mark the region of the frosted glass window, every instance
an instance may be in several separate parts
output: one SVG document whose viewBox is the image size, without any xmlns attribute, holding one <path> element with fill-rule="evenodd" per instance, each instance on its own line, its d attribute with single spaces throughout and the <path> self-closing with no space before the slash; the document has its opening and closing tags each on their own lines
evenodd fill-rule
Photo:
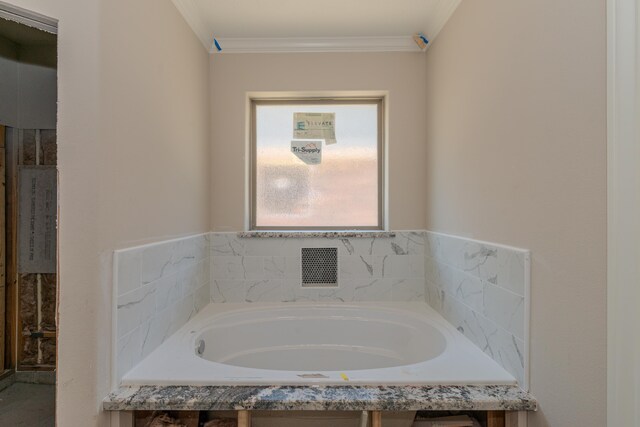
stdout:
<svg viewBox="0 0 640 427">
<path fill-rule="evenodd" d="M 357 100 L 308 101 L 253 101 L 252 110 L 252 229 L 382 229 L 383 152 L 381 119 L 382 99 Z M 330 144 L 321 139 L 294 139 L 294 113 L 335 113 L 335 144 Z M 321 155 L 315 157 L 316 164 L 309 164 L 292 152 L 292 144 L 301 144 L 306 147 L 321 148 Z"/>
</svg>

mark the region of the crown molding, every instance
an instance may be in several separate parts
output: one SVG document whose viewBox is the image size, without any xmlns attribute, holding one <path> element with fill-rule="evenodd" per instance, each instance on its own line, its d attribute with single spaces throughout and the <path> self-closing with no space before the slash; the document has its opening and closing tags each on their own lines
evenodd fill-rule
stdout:
<svg viewBox="0 0 640 427">
<path fill-rule="evenodd" d="M 293 53 L 318 52 L 421 52 L 411 36 L 395 36 L 393 37 L 331 37 L 309 38 L 219 38 L 218 40 L 222 48 L 221 53 Z M 210 49 L 210 53 L 219 53 L 214 50 Z"/>
<path fill-rule="evenodd" d="M 337 37 L 261 38 L 216 38 L 222 47 L 222 53 L 293 53 L 316 52 L 420 52 L 420 49 L 413 40 L 412 35 L 405 36 Z M 211 53 L 219 53 L 212 47 L 213 35 L 197 6 L 193 0 L 172 0 L 173 3 L 205 47 Z M 430 42 L 427 49 L 432 43 L 463 0 L 440 0 L 435 7 L 435 12 L 426 19 L 424 31 Z"/>
</svg>

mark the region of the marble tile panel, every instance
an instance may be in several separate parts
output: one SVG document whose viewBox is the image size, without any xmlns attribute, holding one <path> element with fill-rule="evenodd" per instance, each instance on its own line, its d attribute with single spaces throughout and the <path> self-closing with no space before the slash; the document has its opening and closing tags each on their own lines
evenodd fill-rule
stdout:
<svg viewBox="0 0 640 427">
<path fill-rule="evenodd" d="M 122 250 L 116 251 L 113 258 L 118 257 L 117 270 L 114 274 L 117 298 L 115 311 L 116 327 L 114 339 L 117 351 L 115 363 L 118 378 L 145 357 L 188 320 L 192 315 L 209 302 L 210 284 L 209 233 Z"/>
<path fill-rule="evenodd" d="M 425 255 L 425 235 L 423 231 L 397 231 L 395 238 L 385 238 L 375 239 L 373 246 L 373 255 Z"/>
<path fill-rule="evenodd" d="M 171 313 L 172 324 L 172 328 L 178 329 L 194 316 L 196 313 L 194 302 L 194 298 L 193 294 L 189 294 L 178 301 L 170 307 Z"/>
<path fill-rule="evenodd" d="M 387 278 L 425 278 L 425 260 L 424 255 L 406 255 L 404 256 L 392 255 L 381 256 L 375 258 L 376 264 L 382 264 L 379 266 L 375 265 L 380 272 L 380 277 Z"/>
<path fill-rule="evenodd" d="M 524 328 L 525 330 L 525 304 L 524 297 L 520 296 L 489 283 L 485 283 L 483 289 L 484 299 L 483 306 L 483 312 L 484 316 L 493 321 L 498 325 L 521 340 L 525 337 Z"/>
<path fill-rule="evenodd" d="M 367 279 L 372 278 L 380 278 L 382 274 L 381 269 L 382 265 L 378 263 L 374 265 L 374 257 L 367 255 L 349 255 L 347 256 L 340 256 L 338 261 L 339 275 L 339 280 L 359 279 L 363 278 Z"/>
<path fill-rule="evenodd" d="M 485 309 L 484 303 L 485 299 L 484 288 L 487 284 L 476 277 L 467 274 L 461 271 L 453 270 L 450 277 L 452 282 L 445 281 L 443 288 L 455 296 L 455 298 L 467 305 L 472 309 L 482 313 Z"/>
<path fill-rule="evenodd" d="M 373 247 L 376 240 L 375 236 L 368 238 L 343 238 L 338 240 L 339 244 L 338 246 L 340 255 L 349 256 L 373 256 Z"/>
<path fill-rule="evenodd" d="M 208 260 L 210 253 L 210 243 L 211 233 L 206 233 L 198 236 L 194 237 L 195 247 L 195 253 L 196 261 Z"/>
<path fill-rule="evenodd" d="M 526 263 L 529 261 L 529 253 L 525 251 L 512 250 L 498 247 L 497 264 L 498 271 L 497 284 L 501 287 L 522 296 L 526 295 L 525 294 Z"/>
<path fill-rule="evenodd" d="M 463 247 L 462 269 L 467 273 L 480 279 L 491 283 L 496 284 L 498 271 L 497 264 L 497 248 L 489 245 L 472 242 L 466 242 Z"/>
<path fill-rule="evenodd" d="M 519 384 L 523 385 L 525 376 L 524 357 L 524 341 L 500 327 L 496 323 L 470 308 L 445 291 L 441 291 L 442 297 L 442 303 L 441 314 L 454 326 L 477 346 L 502 366 L 518 380 Z"/>
<path fill-rule="evenodd" d="M 425 290 L 426 294 L 425 296 L 428 305 L 429 305 L 437 311 L 441 313 L 442 311 L 442 294 L 440 289 L 435 285 L 429 282 L 426 282 Z"/>
<path fill-rule="evenodd" d="M 285 279 L 296 282 L 298 286 L 301 285 L 302 276 L 301 267 L 301 259 L 300 255 L 295 257 L 285 257 Z"/>
<path fill-rule="evenodd" d="M 264 257 L 254 256 L 213 256 L 213 280 L 258 280 L 263 279 L 265 274 L 264 267 Z"/>
<path fill-rule="evenodd" d="M 120 379 L 140 361 L 140 341 L 139 337 L 140 333 L 140 328 L 138 327 L 118 339 L 116 343 L 117 365 L 117 375 Z"/>
<path fill-rule="evenodd" d="M 182 239 L 175 242 L 175 250 L 173 263 L 176 270 L 181 270 L 195 265 L 198 260 L 197 243 L 197 238 L 189 238 L 187 239 Z"/>
<path fill-rule="evenodd" d="M 118 297 L 136 289 L 141 286 L 142 250 L 132 249 L 130 250 L 116 251 L 115 254 L 117 261 L 118 270 L 116 275 L 117 279 L 118 293 Z"/>
<path fill-rule="evenodd" d="M 246 297 L 246 282 L 243 280 L 234 280 L 216 279 L 212 281 L 211 294 L 211 301 L 217 303 L 237 303 L 244 302 Z"/>
<path fill-rule="evenodd" d="M 285 299 L 284 281 L 276 279 L 265 279 L 259 280 L 248 281 L 244 284 L 245 292 L 244 302 L 281 302 Z"/>
<path fill-rule="evenodd" d="M 393 286 L 394 281 L 390 279 L 384 279 L 381 278 L 377 279 L 370 279 L 366 280 L 364 279 L 354 280 L 350 285 L 353 289 L 353 301 L 391 301 L 392 299 Z"/>
<path fill-rule="evenodd" d="M 145 247 L 142 253 L 142 285 L 148 284 L 166 276 L 177 273 L 178 269 L 176 264 L 178 244 L 175 240 L 164 244 L 157 244 Z"/>
<path fill-rule="evenodd" d="M 281 238 L 277 239 L 247 239 L 244 243 L 244 255 L 249 256 L 258 256 L 262 257 L 271 256 L 300 256 L 300 247 L 302 247 L 303 242 L 307 243 L 305 240 Z M 326 241 L 322 244 L 327 245 Z"/>
<path fill-rule="evenodd" d="M 243 256 L 245 253 L 245 243 L 249 242 L 237 237 L 237 233 L 211 233 L 210 242 L 210 254 L 213 256 Z"/>
<path fill-rule="evenodd" d="M 154 314 L 157 311 L 161 311 L 173 304 L 183 296 L 183 281 L 180 277 L 180 272 L 169 276 L 163 277 L 152 284 L 151 285 L 155 287 L 156 291 L 155 304 Z"/>
<path fill-rule="evenodd" d="M 156 302 L 156 289 L 154 285 L 147 285 L 121 296 L 117 300 L 117 336 L 121 337 L 136 328 L 154 314 Z"/>
<path fill-rule="evenodd" d="M 308 302 L 312 301 L 337 302 L 346 302 L 352 300 L 352 289 L 343 283 L 336 287 L 302 287 L 299 281 L 290 279 L 283 282 L 283 288 L 284 302 Z"/>
<path fill-rule="evenodd" d="M 211 271 L 211 267 L 210 258 L 205 258 L 207 259 L 200 260 L 197 265 L 196 276 L 197 282 L 199 286 L 205 285 L 210 283 Z"/>
<path fill-rule="evenodd" d="M 207 305 L 210 301 L 210 287 L 208 283 L 207 283 L 196 290 L 194 296 L 194 305 L 197 313 L 198 312 Z"/>
<path fill-rule="evenodd" d="M 182 291 L 182 296 L 186 296 L 195 292 L 195 291 L 200 285 L 199 274 L 200 274 L 199 270 L 200 266 L 197 264 L 188 267 L 178 273 L 180 287 Z"/>
<path fill-rule="evenodd" d="M 390 280 L 391 292 L 392 301 L 415 301 L 413 302 L 425 301 L 425 284 L 424 279 L 412 278 L 407 278 L 405 279 L 384 279 L 386 280 Z"/>
<path fill-rule="evenodd" d="M 279 280 L 284 280 L 287 275 L 287 257 L 281 256 L 268 256 L 263 259 L 264 267 L 264 279 Z"/>
<path fill-rule="evenodd" d="M 155 313 L 153 317 L 148 320 L 140 326 L 140 360 L 146 357 L 169 337 L 171 329 L 172 321 L 170 310 L 168 309 Z"/>
</svg>

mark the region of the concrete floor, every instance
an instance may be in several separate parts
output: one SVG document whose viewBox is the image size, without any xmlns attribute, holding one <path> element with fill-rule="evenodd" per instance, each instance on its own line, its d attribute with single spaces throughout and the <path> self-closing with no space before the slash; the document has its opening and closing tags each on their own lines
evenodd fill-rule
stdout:
<svg viewBox="0 0 640 427">
<path fill-rule="evenodd" d="M 19 383 L 15 383 L 0 392 L 0 426 L 23 427 L 54 427 L 55 423 L 55 385 L 50 385 Z"/>
</svg>

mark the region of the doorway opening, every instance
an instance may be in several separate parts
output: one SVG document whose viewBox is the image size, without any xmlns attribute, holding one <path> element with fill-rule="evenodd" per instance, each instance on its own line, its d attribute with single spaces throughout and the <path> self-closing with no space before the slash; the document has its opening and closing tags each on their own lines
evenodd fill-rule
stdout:
<svg viewBox="0 0 640 427">
<path fill-rule="evenodd" d="M 57 108 L 57 39 L 55 22 L 0 2 L 0 425 L 24 425 L 55 426 L 55 386 L 57 354 L 57 296 L 58 292 L 57 255 L 57 134 L 56 130 Z"/>
</svg>

